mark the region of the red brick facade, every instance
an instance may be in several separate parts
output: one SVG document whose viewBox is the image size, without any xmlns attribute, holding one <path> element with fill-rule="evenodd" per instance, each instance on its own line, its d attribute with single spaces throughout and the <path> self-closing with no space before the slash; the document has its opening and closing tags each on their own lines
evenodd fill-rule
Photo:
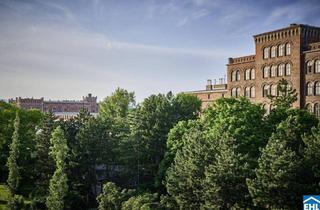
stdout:
<svg viewBox="0 0 320 210">
<path fill-rule="evenodd" d="M 43 112 L 47 112 L 51 111 L 57 116 L 66 119 L 74 116 L 83 108 L 87 109 L 90 113 L 96 113 L 98 112 L 98 108 L 97 97 L 93 97 L 90 93 L 88 96 L 84 96 L 82 100 L 78 101 L 72 100 L 54 101 L 48 100 L 50 101 L 45 101 L 44 98 L 37 99 L 31 98 L 24 98 L 18 97 L 15 99 L 10 99 L 9 102 L 15 104 L 19 107 L 25 109 L 38 109 Z"/>
<path fill-rule="evenodd" d="M 262 103 L 267 110 L 271 109 L 270 101 L 267 97 L 268 93 L 274 95 L 278 94 L 276 87 L 279 80 L 283 78 L 289 81 L 289 86 L 297 90 L 298 95 L 298 99 L 292 106 L 301 108 L 306 107 L 318 116 L 320 116 L 320 28 L 312 26 L 296 24 L 291 24 L 289 27 L 273 31 L 260 34 L 254 36 L 255 46 L 255 55 L 246 56 L 235 58 L 230 58 L 227 67 L 227 81 L 226 90 L 218 90 L 227 93 L 223 96 L 229 96 L 238 97 L 243 96 L 247 97 L 252 101 L 256 103 Z M 205 108 L 209 101 L 203 99 L 203 95 L 207 93 L 207 91 L 193 91 L 204 102 L 203 107 Z M 210 99 L 212 102 L 215 98 Z"/>
</svg>

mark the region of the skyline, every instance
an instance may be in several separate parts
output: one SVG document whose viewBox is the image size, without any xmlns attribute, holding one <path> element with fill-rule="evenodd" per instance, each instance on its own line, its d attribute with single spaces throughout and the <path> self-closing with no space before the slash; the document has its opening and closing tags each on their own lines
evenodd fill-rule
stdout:
<svg viewBox="0 0 320 210">
<path fill-rule="evenodd" d="M 259 2 L 249 1 L 236 2 L 228 1 L 191 0 L 179 1 L 92 1 L 80 0 L 71 2 L 59 0 L 52 1 L 29 0 L 25 1 L 5 0 L 0 2 L 0 73 L 0 98 L 7 99 L 19 96 L 59 100 L 68 99 L 80 99 L 89 92 L 98 97 L 99 101 L 119 87 L 135 92 L 138 101 L 154 93 L 177 92 L 204 89 L 206 79 L 217 79 L 225 75 L 228 58 L 255 54 L 254 48 L 253 35 L 285 27 L 292 23 L 320 26 L 320 5 L 313 1 L 263 1 Z"/>
</svg>

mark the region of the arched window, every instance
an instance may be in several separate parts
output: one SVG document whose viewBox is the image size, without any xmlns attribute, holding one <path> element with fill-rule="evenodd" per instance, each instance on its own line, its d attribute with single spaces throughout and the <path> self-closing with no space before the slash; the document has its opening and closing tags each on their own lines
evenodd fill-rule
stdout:
<svg viewBox="0 0 320 210">
<path fill-rule="evenodd" d="M 249 97 L 250 99 L 250 92 L 251 94 L 250 89 L 250 87 L 246 87 L 245 90 L 245 97 Z"/>
<path fill-rule="evenodd" d="M 250 75 L 251 77 L 250 72 L 251 74 L 250 70 L 251 69 L 247 69 L 246 71 L 245 69 L 245 80 L 250 80 Z"/>
<path fill-rule="evenodd" d="M 236 95 L 237 93 L 236 88 L 232 88 L 231 93 L 232 98 L 233 97 L 238 97 Z"/>
<path fill-rule="evenodd" d="M 263 97 L 267 97 L 270 93 L 270 86 L 268 85 L 264 85 L 263 88 Z"/>
<path fill-rule="evenodd" d="M 271 68 L 271 77 L 275 77 L 277 74 L 277 66 L 273 65 Z"/>
<path fill-rule="evenodd" d="M 286 75 L 287 76 L 291 75 L 291 64 L 290 63 L 286 64 L 285 76 Z"/>
<path fill-rule="evenodd" d="M 309 113 L 313 113 L 312 109 L 312 105 L 310 104 L 306 104 L 305 109 L 306 107 L 306 109 Z"/>
<path fill-rule="evenodd" d="M 255 69 L 251 69 L 251 78 L 252 80 L 255 79 Z"/>
<path fill-rule="evenodd" d="M 278 56 L 284 56 L 284 52 L 285 46 L 286 45 L 283 44 L 279 45 L 278 50 Z"/>
<path fill-rule="evenodd" d="M 316 82 L 315 85 L 315 89 L 314 94 L 316 95 L 320 95 L 320 82 Z"/>
<path fill-rule="evenodd" d="M 307 89 L 306 87 L 307 91 L 307 94 L 308 96 L 313 95 L 313 86 L 311 82 L 308 82 L 307 85 Z"/>
<path fill-rule="evenodd" d="M 277 94 L 277 86 L 275 85 L 271 85 L 271 94 L 272 96 L 276 96 Z"/>
<path fill-rule="evenodd" d="M 271 49 L 271 58 L 272 58 L 276 57 L 277 47 L 276 46 L 272 46 Z"/>
<path fill-rule="evenodd" d="M 315 73 L 320 73 L 320 60 L 316 60 L 315 63 Z"/>
<path fill-rule="evenodd" d="M 250 89 L 251 94 L 250 92 L 251 98 L 255 98 L 255 88 L 253 85 Z"/>
<path fill-rule="evenodd" d="M 320 117 L 320 106 L 317 102 L 315 105 L 314 103 L 314 114 L 317 116 L 315 117 Z"/>
<path fill-rule="evenodd" d="M 238 69 L 236 72 L 236 81 L 240 81 L 240 71 Z"/>
<path fill-rule="evenodd" d="M 268 47 L 264 48 L 263 57 L 265 59 L 269 58 L 269 55 L 270 49 L 271 48 Z"/>
<path fill-rule="evenodd" d="M 232 71 L 231 79 L 232 81 L 236 81 L 236 71 Z"/>
<path fill-rule="evenodd" d="M 286 45 L 286 55 L 290 55 L 291 53 L 291 45 L 292 44 L 288 43 Z"/>
<path fill-rule="evenodd" d="M 278 68 L 278 76 L 283 76 L 285 71 L 285 65 L 284 64 L 280 64 Z"/>
<path fill-rule="evenodd" d="M 270 73 L 270 67 L 269 66 L 265 66 L 263 69 L 263 78 L 268 78 L 270 74 L 269 71 Z"/>
<path fill-rule="evenodd" d="M 313 61 L 308 61 L 306 65 L 306 74 L 311 74 L 313 70 Z"/>
<path fill-rule="evenodd" d="M 241 91 L 241 88 L 239 86 L 236 90 L 236 97 L 240 97 L 241 93 L 240 95 Z"/>
<path fill-rule="evenodd" d="M 292 85 L 289 81 L 288 83 L 287 86 L 286 90 L 287 88 L 287 92 L 292 90 Z"/>
</svg>

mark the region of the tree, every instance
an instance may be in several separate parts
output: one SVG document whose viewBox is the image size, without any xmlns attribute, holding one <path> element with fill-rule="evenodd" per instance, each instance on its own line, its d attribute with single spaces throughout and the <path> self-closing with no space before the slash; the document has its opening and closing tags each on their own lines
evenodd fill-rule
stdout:
<svg viewBox="0 0 320 210">
<path fill-rule="evenodd" d="M 165 175 L 167 170 L 171 165 L 174 161 L 174 159 L 176 155 L 176 153 L 182 149 L 184 145 L 184 141 L 182 141 L 184 135 L 188 135 L 189 133 L 194 131 L 195 128 L 201 130 L 201 124 L 196 120 L 190 120 L 186 121 L 180 121 L 172 128 L 168 134 L 167 142 L 166 143 L 167 149 L 165 153 L 164 157 L 161 162 L 159 168 L 155 182 L 156 180 L 155 186 L 161 189 L 162 186 L 165 179 Z M 165 189 L 162 189 L 163 193 L 164 193 Z"/>
<path fill-rule="evenodd" d="M 233 139 L 226 138 L 222 137 L 222 138 L 216 140 L 215 142 L 216 146 L 215 159 L 210 165 L 206 167 L 205 172 L 205 178 L 203 182 L 204 186 L 203 186 L 205 194 L 205 204 L 206 208 L 211 209 L 243 209 L 252 208 L 251 200 L 248 195 L 248 190 L 246 184 L 246 179 L 250 174 L 250 169 L 245 157 L 240 154 L 236 152 L 236 145 Z"/>
<path fill-rule="evenodd" d="M 50 138 L 55 126 L 55 118 L 54 113 L 50 112 L 45 114 L 39 126 L 36 134 L 35 143 L 35 153 L 34 155 L 36 160 L 35 164 L 36 178 L 34 191 L 35 197 L 34 199 L 42 205 L 45 205 L 45 200 L 47 196 L 50 179 L 54 171 L 54 163 L 52 158 L 49 154 L 50 150 Z"/>
<path fill-rule="evenodd" d="M 175 96 L 174 96 L 172 100 L 173 112 L 175 116 L 175 122 L 180 122 L 178 121 L 186 120 L 197 119 L 199 116 L 201 109 L 201 100 L 196 97 L 195 95 L 184 93 L 180 93 Z"/>
<path fill-rule="evenodd" d="M 184 142 L 184 146 L 182 150 L 178 150 L 174 160 L 174 164 L 171 165 L 167 171 L 166 176 L 166 187 L 168 192 L 175 200 L 181 209 L 199 209 L 204 206 L 204 188 L 203 181 L 205 177 L 205 168 L 214 161 L 214 155 L 216 151 L 213 139 L 206 139 L 201 131 L 194 129 L 187 134 L 189 135 L 184 135 L 182 141 Z"/>
<path fill-rule="evenodd" d="M 97 197 L 97 200 L 99 204 L 98 210 L 120 210 L 123 202 L 127 200 L 135 194 L 135 190 L 128 190 L 124 189 L 122 190 L 113 183 L 112 182 L 108 182 L 104 184 L 102 193 Z"/>
<path fill-rule="evenodd" d="M 14 123 L 14 132 L 12 138 L 12 142 L 10 146 L 10 150 L 8 159 L 7 164 L 7 168 L 8 166 L 9 173 L 7 181 L 9 188 L 12 194 L 14 195 L 17 191 L 20 183 L 21 177 L 19 170 L 18 159 L 19 159 L 20 149 L 19 149 L 21 142 L 19 134 L 20 124 L 20 120 L 19 113 L 17 110 L 16 115 L 16 117 Z"/>
<path fill-rule="evenodd" d="M 170 100 L 172 96 L 169 94 L 166 95 L 160 94 L 158 95 L 152 95 L 144 100 L 142 104 L 138 106 L 130 123 L 132 125 L 131 129 L 132 133 L 131 139 L 135 156 L 133 161 L 136 162 L 135 166 L 137 166 L 137 177 L 138 185 L 142 184 L 151 188 L 154 184 L 154 178 L 157 173 L 159 164 L 163 157 L 165 152 L 167 135 L 174 122 L 173 121 L 172 108 Z M 144 182 L 140 183 L 141 179 Z"/>
<path fill-rule="evenodd" d="M 114 162 L 115 156 L 113 149 L 114 149 L 115 142 L 111 138 L 109 134 L 110 129 L 106 125 L 106 124 L 92 117 L 89 121 L 87 121 L 77 134 L 76 138 L 79 143 L 78 147 L 75 149 L 73 155 L 77 157 L 77 169 L 81 175 L 78 181 L 78 191 L 81 196 L 84 203 L 87 208 L 95 205 L 95 201 L 97 180 L 97 176 L 96 167 L 104 165 L 106 169 L 102 175 L 106 178 L 108 178 L 110 165 Z"/>
<path fill-rule="evenodd" d="M 144 193 L 139 195 L 130 197 L 127 201 L 123 202 L 121 210 L 131 210 L 133 209 L 138 210 L 145 210 L 158 209 L 159 203 L 157 202 L 157 198 L 158 196 L 156 192 L 155 194 L 149 193 Z"/>
<path fill-rule="evenodd" d="M 278 93 L 276 96 L 270 95 L 268 95 L 268 97 L 271 101 L 272 106 L 281 109 L 289 109 L 292 105 L 297 99 L 298 93 L 295 92 L 297 91 L 290 86 L 289 87 L 289 82 L 283 78 L 278 82 L 277 89 Z"/>
<path fill-rule="evenodd" d="M 129 92 L 125 89 L 117 88 L 114 93 L 110 96 L 107 97 L 100 103 L 99 116 L 101 119 L 109 121 L 109 120 L 114 121 L 120 120 L 127 117 L 128 112 L 130 107 L 133 107 L 135 104 L 135 99 L 134 92 Z"/>
<path fill-rule="evenodd" d="M 256 178 L 252 179 L 248 179 L 247 183 L 249 191 L 255 205 L 259 207 L 270 209 L 298 209 L 301 202 L 301 195 L 310 193 L 310 187 L 312 187 L 312 173 L 310 173 L 310 165 L 304 166 L 303 153 L 305 145 L 302 139 L 302 135 L 309 135 L 312 127 L 316 125 L 316 121 L 305 110 L 297 110 L 296 115 L 289 116 L 286 120 L 279 124 L 276 131 L 269 140 L 267 146 L 262 150 L 262 154 L 258 161 L 258 166 L 256 170 Z"/>
<path fill-rule="evenodd" d="M 52 145 L 50 148 L 50 154 L 54 160 L 56 165 L 56 169 L 50 181 L 49 192 L 47 199 L 46 205 L 49 210 L 64 210 L 64 199 L 68 191 L 67 177 L 66 172 L 66 159 L 68 154 L 68 150 L 67 141 L 64 136 L 64 132 L 59 125 L 52 134 L 50 141 Z"/>
</svg>

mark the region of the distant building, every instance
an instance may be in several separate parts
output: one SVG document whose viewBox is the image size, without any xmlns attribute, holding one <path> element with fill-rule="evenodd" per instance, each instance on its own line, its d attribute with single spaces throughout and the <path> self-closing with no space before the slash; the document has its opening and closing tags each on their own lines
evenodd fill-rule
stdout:
<svg viewBox="0 0 320 210">
<path fill-rule="evenodd" d="M 292 24 L 288 27 L 277 30 L 260 34 L 254 36 L 255 46 L 255 54 L 236 58 L 229 58 L 227 66 L 227 84 L 212 85 L 210 79 L 205 90 L 197 91 L 192 92 L 202 100 L 204 109 L 211 102 L 221 97 L 238 97 L 243 96 L 248 98 L 253 102 L 262 104 L 269 113 L 272 107 L 267 95 L 278 95 L 277 84 L 282 78 L 286 79 L 289 83 L 288 88 L 296 89 L 298 96 L 298 100 L 292 105 L 295 107 L 308 109 L 312 113 L 320 118 L 320 28 L 312 26 L 299 24 Z"/>
<path fill-rule="evenodd" d="M 29 98 L 25 98 L 17 97 L 14 99 L 9 99 L 9 103 L 12 103 L 23 109 L 38 109 L 43 112 L 47 112 L 51 111 L 58 117 L 64 119 L 69 119 L 77 115 L 82 108 L 86 109 L 95 116 L 98 112 L 98 108 L 99 109 L 97 101 L 97 97 L 93 97 L 92 94 L 88 94 L 88 95 L 83 97 L 83 99 L 78 101 L 74 100 L 70 100 L 52 101 L 54 100 L 45 101 L 43 97 L 39 99 Z"/>
</svg>

